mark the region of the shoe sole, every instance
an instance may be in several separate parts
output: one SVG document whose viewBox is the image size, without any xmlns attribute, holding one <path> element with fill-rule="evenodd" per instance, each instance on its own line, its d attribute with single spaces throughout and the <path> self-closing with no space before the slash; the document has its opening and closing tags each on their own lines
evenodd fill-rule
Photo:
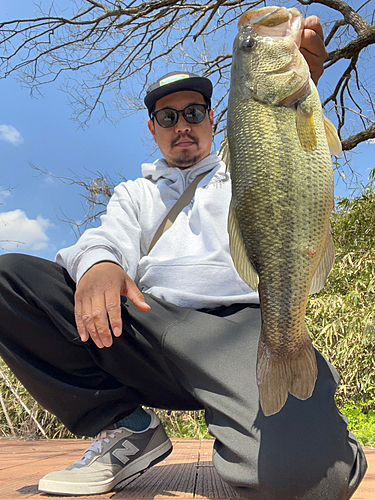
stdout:
<svg viewBox="0 0 375 500">
<path fill-rule="evenodd" d="M 101 482 L 91 483 L 63 483 L 45 479 L 40 480 L 38 488 L 41 492 L 65 495 L 89 495 L 109 492 L 117 485 L 121 482 L 126 480 L 139 473 L 142 473 L 166 458 L 173 450 L 172 444 L 169 439 L 148 453 L 140 457 L 136 460 L 120 471 L 114 477 Z"/>
</svg>

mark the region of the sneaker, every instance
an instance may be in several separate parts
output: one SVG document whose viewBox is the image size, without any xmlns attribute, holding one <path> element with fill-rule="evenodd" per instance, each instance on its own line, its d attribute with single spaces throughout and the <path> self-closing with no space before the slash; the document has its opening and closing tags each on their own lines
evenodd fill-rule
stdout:
<svg viewBox="0 0 375 500">
<path fill-rule="evenodd" d="M 146 410 L 151 416 L 151 423 L 146 430 L 138 432 L 129 430 L 124 427 L 104 430 L 93 440 L 92 444 L 85 452 L 81 460 L 61 471 L 53 471 L 42 478 L 39 483 L 39 491 L 57 494 L 69 494 L 86 495 L 103 493 L 111 491 L 117 484 L 134 475 L 142 472 L 166 458 L 172 452 L 172 444 L 155 413 L 151 410 Z"/>
</svg>

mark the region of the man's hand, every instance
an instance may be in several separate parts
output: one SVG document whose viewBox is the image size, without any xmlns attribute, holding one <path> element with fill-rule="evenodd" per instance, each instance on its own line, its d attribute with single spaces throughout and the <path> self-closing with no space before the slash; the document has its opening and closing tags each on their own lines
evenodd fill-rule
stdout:
<svg viewBox="0 0 375 500">
<path fill-rule="evenodd" d="M 122 333 L 121 304 L 120 296 L 124 295 L 141 311 L 145 312 L 150 309 L 136 285 L 120 266 L 112 262 L 99 262 L 89 269 L 82 277 L 78 284 L 75 295 L 75 318 L 78 332 L 82 341 L 87 341 L 90 336 L 98 348 L 109 347 L 113 344 L 109 324 L 115 337 L 119 337 Z"/>
<path fill-rule="evenodd" d="M 321 23 L 318 17 L 314 16 L 309 16 L 304 21 L 302 32 L 300 50 L 307 62 L 309 66 L 312 79 L 316 85 L 323 72 L 323 64 L 327 57 L 327 52 L 324 43 L 324 37 Z"/>
</svg>

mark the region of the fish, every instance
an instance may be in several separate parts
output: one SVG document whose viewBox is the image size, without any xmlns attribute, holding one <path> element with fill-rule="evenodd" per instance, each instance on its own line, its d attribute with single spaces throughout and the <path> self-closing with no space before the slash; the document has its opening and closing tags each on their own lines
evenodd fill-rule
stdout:
<svg viewBox="0 0 375 500">
<path fill-rule="evenodd" d="M 334 185 L 331 153 L 338 157 L 341 152 L 341 144 L 334 125 L 324 116 L 318 92 L 311 78 L 308 65 L 299 49 L 303 16 L 296 8 L 265 7 L 246 12 L 239 20 L 238 31 L 234 41 L 227 115 L 227 135 L 222 145 L 221 154 L 230 172 L 232 192 L 228 218 L 229 243 L 232 260 L 239 275 L 253 290 L 258 290 L 261 310 L 261 330 L 258 347 L 256 373 L 261 408 L 265 416 L 274 415 L 281 410 L 290 394 L 301 400 L 307 400 L 313 393 L 317 377 L 317 363 L 314 349 L 305 324 L 306 307 L 309 294 L 315 293 L 322 289 L 334 264 L 335 252 L 330 221 L 330 216 L 334 206 Z"/>
</svg>

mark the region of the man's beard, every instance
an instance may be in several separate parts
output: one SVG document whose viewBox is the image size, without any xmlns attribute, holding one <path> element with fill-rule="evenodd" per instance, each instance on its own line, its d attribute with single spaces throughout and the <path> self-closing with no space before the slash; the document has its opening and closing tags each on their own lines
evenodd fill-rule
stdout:
<svg viewBox="0 0 375 500">
<path fill-rule="evenodd" d="M 189 167 L 197 163 L 201 158 L 202 153 L 197 153 L 192 155 L 188 150 L 182 150 L 178 157 L 173 157 L 173 161 L 174 165 L 178 167 L 185 168 Z M 191 135 L 186 133 L 181 135 L 174 139 L 171 143 L 171 150 L 179 140 L 186 137 L 191 140 L 198 145 L 199 141 L 197 137 Z"/>
</svg>

